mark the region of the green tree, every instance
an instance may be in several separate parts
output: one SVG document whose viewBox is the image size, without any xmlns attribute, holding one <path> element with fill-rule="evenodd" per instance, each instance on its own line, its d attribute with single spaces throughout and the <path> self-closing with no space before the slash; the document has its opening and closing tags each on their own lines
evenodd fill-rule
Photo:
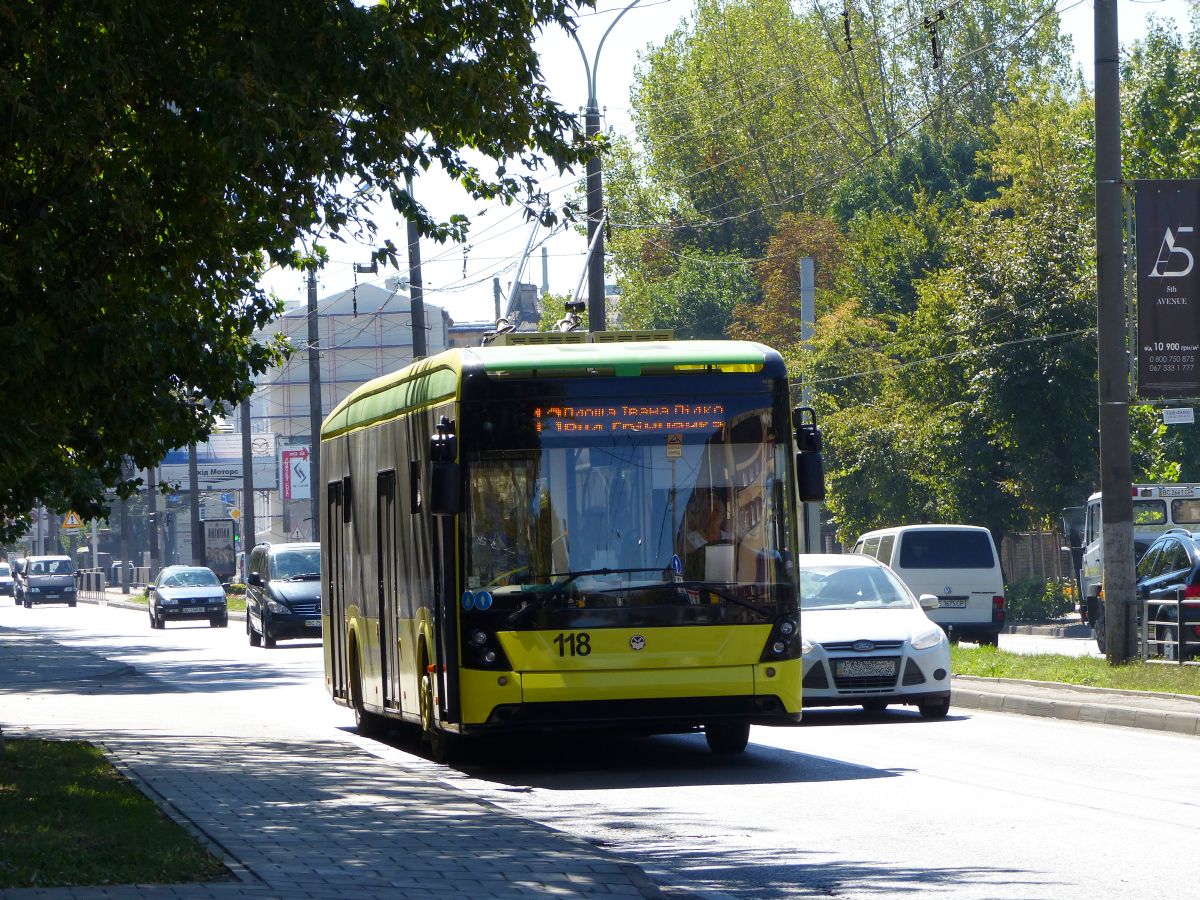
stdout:
<svg viewBox="0 0 1200 900">
<path fill-rule="evenodd" d="M 436 223 L 402 190 L 403 178 L 437 163 L 478 197 L 531 200 L 545 217 L 532 176 L 483 172 L 463 155 L 464 148 L 500 162 L 517 158 L 528 168 L 572 165 L 590 152 L 573 119 L 550 101 L 532 42 L 543 25 L 569 24 L 573 3 L 563 0 L 513 2 L 396 0 L 363 6 L 346 0 L 292 0 L 282 3 L 133 4 L 116 0 L 16 1 L 0 8 L 0 346 L 0 539 L 18 533 L 36 500 L 92 518 L 106 515 L 102 486 L 133 489 L 120 475 L 124 457 L 141 467 L 156 463 L 167 449 L 204 437 L 216 415 L 250 393 L 252 377 L 279 359 L 283 345 L 257 346 L 251 336 L 278 311 L 256 286 L 265 264 L 301 264 L 294 248 L 302 235 L 334 236 L 356 227 L 373 234 L 368 208 L 381 195 L 434 236 L 460 235 L 469 223 L 461 215 Z M 379 258 L 394 258 L 396 248 L 384 243 Z"/>
</svg>

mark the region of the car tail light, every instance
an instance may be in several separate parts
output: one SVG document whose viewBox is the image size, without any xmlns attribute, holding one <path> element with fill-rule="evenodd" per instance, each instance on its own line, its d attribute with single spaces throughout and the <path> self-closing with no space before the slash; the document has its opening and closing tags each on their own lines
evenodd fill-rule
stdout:
<svg viewBox="0 0 1200 900">
<path fill-rule="evenodd" d="M 1002 624 L 1005 620 L 1005 598 L 1002 596 L 993 596 L 992 601 L 993 610 L 992 613 L 992 621 L 996 624 Z"/>
<path fill-rule="evenodd" d="M 1185 587 L 1183 595 L 1185 599 L 1195 599 L 1200 598 L 1200 584 L 1190 584 Z"/>
</svg>

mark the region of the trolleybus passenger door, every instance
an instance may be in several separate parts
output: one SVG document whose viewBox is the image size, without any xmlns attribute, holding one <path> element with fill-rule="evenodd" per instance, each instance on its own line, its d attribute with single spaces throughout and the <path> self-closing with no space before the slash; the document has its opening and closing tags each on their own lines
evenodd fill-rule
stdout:
<svg viewBox="0 0 1200 900">
<path fill-rule="evenodd" d="M 322 591 L 324 608 L 328 615 L 326 644 L 331 681 L 330 688 L 333 697 L 345 700 L 349 700 L 345 610 L 343 589 L 344 567 L 344 530 L 342 506 L 342 481 L 328 482 L 325 527 L 322 531 L 324 539 L 322 554 L 328 577 Z"/>
<path fill-rule="evenodd" d="M 429 502 L 433 525 L 434 590 L 436 599 L 436 638 L 439 656 L 437 671 L 439 684 L 440 705 L 439 713 L 443 722 L 460 722 L 460 707 L 458 693 L 458 605 L 457 580 L 455 572 L 458 516 L 462 507 L 461 469 L 457 459 L 457 441 L 453 423 L 447 416 L 441 415 L 430 443 L 430 469 Z"/>
<path fill-rule="evenodd" d="M 379 617 L 380 665 L 384 708 L 400 710 L 401 698 L 399 680 L 400 672 L 397 622 L 398 608 L 397 588 L 398 580 L 397 570 L 398 556 L 396 506 L 396 476 L 394 470 L 377 474 L 376 569 Z"/>
</svg>

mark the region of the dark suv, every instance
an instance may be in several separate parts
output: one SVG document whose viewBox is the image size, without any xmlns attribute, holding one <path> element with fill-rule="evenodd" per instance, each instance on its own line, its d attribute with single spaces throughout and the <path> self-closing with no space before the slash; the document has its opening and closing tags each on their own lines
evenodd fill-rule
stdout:
<svg viewBox="0 0 1200 900">
<path fill-rule="evenodd" d="M 261 544 L 253 548 L 247 569 L 246 588 L 246 626 L 250 645 L 273 647 L 277 640 L 288 638 L 321 638 L 321 598 L 320 545 L 316 543 L 284 543 L 280 544 Z"/>
<path fill-rule="evenodd" d="M 1184 659 L 1200 655 L 1200 533 L 1181 528 L 1171 528 L 1155 539 L 1137 564 L 1137 597 L 1147 611 L 1151 654 L 1178 660 L 1181 649 Z M 1182 636 L 1177 632 L 1181 616 L 1183 625 Z M 1167 601 L 1157 606 L 1156 600 Z"/>
</svg>

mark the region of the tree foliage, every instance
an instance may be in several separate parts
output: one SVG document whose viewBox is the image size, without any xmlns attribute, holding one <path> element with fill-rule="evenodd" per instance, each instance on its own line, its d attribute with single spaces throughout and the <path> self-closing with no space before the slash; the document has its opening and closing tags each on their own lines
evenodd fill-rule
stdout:
<svg viewBox="0 0 1200 900">
<path fill-rule="evenodd" d="M 564 0 L 513 2 L 398 0 L 365 6 L 345 0 L 299 0 L 270 4 L 216 1 L 204 4 L 16 0 L 0 7 L 0 354 L 0 518 L 10 539 L 36 501 L 91 517 L 104 515 L 103 486 L 133 487 L 121 477 L 124 458 L 141 467 L 157 463 L 166 450 L 206 436 L 215 415 L 250 393 L 252 378 L 279 359 L 283 345 L 257 346 L 251 338 L 278 310 L 256 285 L 265 265 L 302 264 L 295 249 L 298 237 L 374 229 L 366 211 L 381 194 L 431 236 L 459 235 L 468 224 L 462 216 L 435 223 L 402 189 L 403 178 L 437 163 L 477 196 L 539 202 L 535 181 L 506 172 L 502 161 L 516 157 L 528 167 L 572 165 L 589 152 L 573 120 L 549 99 L 531 42 L 542 25 L 569 23 L 573 4 Z M 502 162 L 489 174 L 467 161 L 466 149 Z M 378 255 L 393 258 L 396 249 L 385 243 Z"/>
</svg>

